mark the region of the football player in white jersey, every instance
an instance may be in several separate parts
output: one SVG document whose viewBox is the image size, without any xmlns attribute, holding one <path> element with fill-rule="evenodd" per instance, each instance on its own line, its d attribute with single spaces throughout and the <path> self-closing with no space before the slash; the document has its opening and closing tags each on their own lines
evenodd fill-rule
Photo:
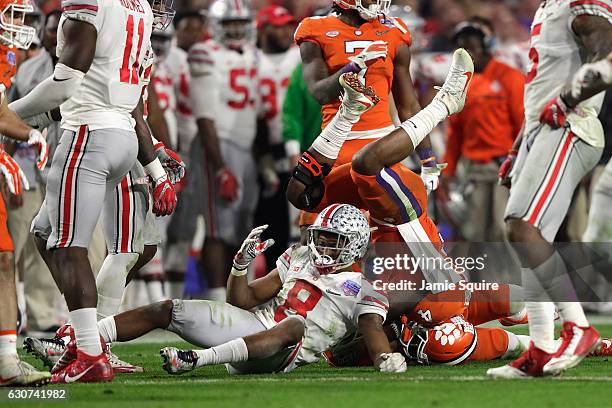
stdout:
<svg viewBox="0 0 612 408">
<path fill-rule="evenodd" d="M 597 118 L 604 95 L 586 94 L 578 100 L 562 90 L 584 63 L 597 61 L 608 55 L 612 48 L 612 0 L 591 0 L 543 1 L 535 16 L 531 31 L 530 67 L 525 90 L 525 118 L 524 129 L 515 150 L 520 148 L 514 167 L 510 158 L 503 166 L 499 175 L 506 179 L 509 174 L 512 185 L 505 217 L 509 240 L 513 243 L 522 265 L 522 281 L 528 309 L 531 346 L 520 358 L 508 365 L 489 370 L 488 374 L 493 377 L 516 378 L 557 374 L 578 364 L 600 341 L 599 333 L 588 323 L 562 257 L 551 245 L 570 205 L 575 188 L 580 182 L 597 164 L 602 153 L 604 142 L 602 125 Z M 555 306 L 563 322 L 562 343 L 559 348 L 554 345 L 554 312 Z"/>
<path fill-rule="evenodd" d="M 260 113 L 260 128 L 266 128 L 258 138 L 256 149 L 260 177 L 263 182 L 256 214 L 256 224 L 270 224 L 268 233 L 276 238 L 278 246 L 266 252 L 267 264 L 272 265 L 289 243 L 289 205 L 285 197 L 282 186 L 286 185 L 290 175 L 290 162 L 287 156 L 283 138 L 282 109 L 291 75 L 301 60 L 298 48 L 292 46 L 296 20 L 285 7 L 271 6 L 260 10 L 256 19 L 258 33 L 259 57 L 259 91 L 261 100 Z"/>
<path fill-rule="evenodd" d="M 96 325 L 97 292 L 87 253 L 87 247 L 103 207 L 106 195 L 111 193 L 139 158 L 154 181 L 154 211 L 159 214 L 171 213 L 176 203 L 175 192 L 160 162 L 155 155 L 148 128 L 142 117 L 139 69 L 150 46 L 150 37 L 154 24 L 158 28 L 167 27 L 174 12 L 161 1 L 153 0 L 153 9 L 147 1 L 105 0 L 66 0 L 61 3 L 63 12 L 58 31 L 57 60 L 53 76 L 43 81 L 27 96 L 11 104 L 11 108 L 22 118 L 48 116 L 50 111 L 60 107 L 64 132 L 49 173 L 45 203 L 32 225 L 39 248 L 67 302 L 76 337 L 76 354 L 66 358 L 71 363 L 53 372 L 52 382 L 92 382 L 113 380 L 112 369 L 103 351 Z M 126 34 L 118 43 L 117 32 Z"/>
<path fill-rule="evenodd" d="M 224 300 L 227 271 L 223 266 L 228 264 L 231 255 L 240 243 L 240 237 L 246 235 L 252 226 L 252 220 L 258 198 L 257 171 L 251 151 L 257 128 L 257 51 L 253 43 L 254 26 L 250 8 L 245 0 L 217 0 L 210 6 L 208 15 L 213 24 L 214 39 L 195 44 L 189 51 L 189 58 L 191 74 L 191 97 L 198 128 L 198 136 L 194 141 L 191 151 L 191 163 L 201 163 L 200 169 L 192 169 L 196 205 L 205 218 L 206 236 L 202 258 L 203 267 L 208 280 L 208 298 L 214 300 Z"/>
<path fill-rule="evenodd" d="M 176 333 L 186 340 L 201 347 L 211 347 L 206 350 L 179 350 L 170 346 L 161 350 L 165 370 L 171 374 L 179 374 L 206 365 L 227 363 L 231 374 L 287 372 L 297 367 L 318 361 L 322 352 L 359 330 L 366 340 L 370 354 L 378 370 L 385 372 L 402 372 L 406 370 L 406 362 L 401 354 L 392 352 L 382 326 L 388 310 L 388 302 L 384 294 L 377 292 L 361 273 L 353 271 L 352 266 L 366 254 L 370 236 L 368 221 L 358 209 L 346 204 L 335 204 L 323 210 L 309 230 L 308 246 L 292 246 L 278 259 L 276 268 L 264 277 L 249 283 L 245 272 L 250 263 L 273 244 L 273 240 L 260 241 L 260 237 L 267 226 L 257 227 L 251 232 L 234 258 L 232 271 L 228 284 L 228 303 L 204 301 L 165 301 L 104 319 L 99 324 L 101 335 L 108 341 L 126 341 L 140 336 L 156 328 L 163 328 Z M 263 305 L 255 313 L 249 310 L 259 305 Z"/>
<path fill-rule="evenodd" d="M 0 194 L 0 386 L 17 386 L 40 385 L 47 383 L 50 379 L 49 373 L 39 371 L 27 363 L 20 360 L 16 350 L 17 332 L 16 328 L 17 302 L 14 262 L 14 248 L 7 226 L 6 211 L 3 198 Z M 15 72 L 15 48 L 28 49 L 35 35 L 35 29 L 24 24 L 25 14 L 34 10 L 29 1 L 19 0 L 5 0 L 0 2 L 2 17 L 0 21 L 0 57 L 3 68 L 0 77 L 0 133 L 13 139 L 27 142 L 31 145 L 38 145 L 40 152 L 38 166 L 41 170 L 45 167 L 48 151 L 45 139 L 40 132 L 29 127 L 8 109 L 5 92 Z M 0 184 L 5 183 L 12 194 L 18 194 L 22 188 L 27 189 L 27 179 L 15 161 L 4 150 L 0 139 Z"/>
</svg>

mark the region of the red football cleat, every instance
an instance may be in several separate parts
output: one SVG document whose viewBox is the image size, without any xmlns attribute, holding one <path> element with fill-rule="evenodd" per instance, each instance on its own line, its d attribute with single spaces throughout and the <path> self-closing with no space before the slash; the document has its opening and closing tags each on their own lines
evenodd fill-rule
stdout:
<svg viewBox="0 0 612 408">
<path fill-rule="evenodd" d="M 62 371 L 54 373 L 50 383 L 95 382 L 110 382 L 113 378 L 113 370 L 104 352 L 97 356 L 91 356 L 77 349 L 77 357 L 71 364 Z"/>
<path fill-rule="evenodd" d="M 596 349 L 601 340 L 599 332 L 591 326 L 587 327 L 581 327 L 572 322 L 564 322 L 561 334 L 562 341 L 561 345 L 553 357 L 544 367 L 544 373 L 556 375 L 567 369 L 572 368 L 579 364 L 583 358 Z"/>
<path fill-rule="evenodd" d="M 543 369 L 546 364 L 550 361 L 554 354 L 547 353 L 535 346 L 533 342 L 531 342 L 530 347 L 517 359 L 511 363 L 502 367 L 498 367 L 487 370 L 487 375 L 493 378 L 502 378 L 506 379 L 515 378 L 521 378 L 538 377 L 548 375 Z"/>
<path fill-rule="evenodd" d="M 603 357 L 612 356 L 612 339 L 606 338 L 602 338 L 601 342 L 598 347 L 597 347 L 587 356 L 592 357 Z"/>
<path fill-rule="evenodd" d="M 53 366 L 51 370 L 52 374 L 58 373 L 68 367 L 77 357 L 77 349 L 76 338 L 67 343 L 63 353 L 60 358 Z"/>
</svg>

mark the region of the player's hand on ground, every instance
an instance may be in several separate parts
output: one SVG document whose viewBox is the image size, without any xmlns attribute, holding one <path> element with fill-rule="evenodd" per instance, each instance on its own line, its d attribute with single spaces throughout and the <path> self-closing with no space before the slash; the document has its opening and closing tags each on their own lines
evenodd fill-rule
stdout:
<svg viewBox="0 0 612 408">
<path fill-rule="evenodd" d="M 566 122 L 566 117 L 572 109 L 563 101 L 563 99 L 559 96 L 554 99 L 550 100 L 544 107 L 540 115 L 539 121 L 542 123 L 548 124 L 551 128 L 556 129 L 565 126 Z"/>
<path fill-rule="evenodd" d="M 440 163 L 433 166 L 421 166 L 421 177 L 425 185 L 428 194 L 435 190 L 439 187 L 440 181 L 440 175 L 443 169 L 447 168 L 447 163 Z"/>
<path fill-rule="evenodd" d="M 234 202 L 238 197 L 238 182 L 236 178 L 232 172 L 226 167 L 224 167 L 217 172 L 216 177 L 219 193 L 222 199 L 228 202 Z"/>
<path fill-rule="evenodd" d="M 401 373 L 407 371 L 407 364 L 405 359 L 403 355 L 399 353 L 384 353 L 379 356 L 376 362 L 376 367 L 380 372 L 395 373 Z"/>
<path fill-rule="evenodd" d="M 29 134 L 28 145 L 35 147 L 38 153 L 37 164 L 37 168 L 42 171 L 46 166 L 48 160 L 49 150 L 48 145 L 46 139 L 47 134 L 47 130 L 45 129 L 41 132 L 35 129 L 32 129 Z"/>
<path fill-rule="evenodd" d="M 167 174 L 164 174 L 163 176 L 153 181 L 153 213 L 157 216 L 162 216 L 171 215 L 176 208 L 177 202 L 176 192 Z"/>
<path fill-rule="evenodd" d="M 2 150 L 0 150 L 0 171 L 3 175 L 10 193 L 14 195 L 20 195 L 23 191 L 29 189 L 29 184 L 25 175 L 19 166 L 9 154 Z"/>
<path fill-rule="evenodd" d="M 233 267 L 238 270 L 245 270 L 253 260 L 258 256 L 263 253 L 274 244 L 274 239 L 269 239 L 262 242 L 261 237 L 262 233 L 268 228 L 268 225 L 264 225 L 255 228 L 252 230 L 242 244 L 239 250 L 234 257 Z"/>
<path fill-rule="evenodd" d="M 386 59 L 388 52 L 388 47 L 386 41 L 374 41 L 358 55 L 348 59 L 355 64 L 361 70 L 366 69 L 378 61 Z"/>
<path fill-rule="evenodd" d="M 172 150 L 167 148 L 163 143 L 159 142 L 155 145 L 155 153 L 167 173 L 172 184 L 178 184 L 184 177 L 186 173 L 184 162 L 178 154 Z"/>
<path fill-rule="evenodd" d="M 498 174 L 498 184 L 510 188 L 511 186 L 511 181 L 510 174 L 517 156 L 518 152 L 515 150 L 511 150 L 508 154 L 505 159 L 502 163 L 499 169 Z"/>
</svg>

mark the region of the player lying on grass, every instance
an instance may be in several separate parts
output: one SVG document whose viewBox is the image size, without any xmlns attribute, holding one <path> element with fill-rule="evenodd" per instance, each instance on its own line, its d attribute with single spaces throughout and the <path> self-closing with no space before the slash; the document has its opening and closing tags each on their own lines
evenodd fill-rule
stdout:
<svg viewBox="0 0 612 408">
<path fill-rule="evenodd" d="M 402 372 L 406 370 L 406 361 L 400 353 L 393 353 L 382 326 L 388 310 L 388 302 L 384 295 L 374 290 L 371 284 L 358 272 L 353 271 L 352 266 L 365 255 L 370 238 L 370 231 L 367 219 L 356 207 L 337 204 L 323 210 L 309 230 L 308 246 L 289 248 L 277 262 L 277 268 L 264 277 L 249 283 L 246 274 L 247 267 L 254 259 L 273 244 L 273 240 L 259 241 L 266 226 L 255 228 L 245 241 L 236 256 L 228 283 L 228 303 L 190 300 L 168 300 L 102 319 L 99 323 L 100 336 L 107 342 L 126 341 L 137 338 L 155 329 L 166 329 L 177 334 L 187 341 L 200 347 L 211 347 L 205 350 L 179 350 L 170 346 L 161 350 L 165 370 L 172 374 L 183 373 L 205 365 L 228 363 L 230 373 L 262 373 L 287 372 L 299 366 L 318 361 L 322 352 L 335 345 L 342 339 L 359 331 L 365 340 L 370 357 L 380 372 Z M 55 367 L 60 367 L 70 361 L 75 348 L 72 340 Z M 249 310 L 260 306 L 255 312 Z"/>
</svg>

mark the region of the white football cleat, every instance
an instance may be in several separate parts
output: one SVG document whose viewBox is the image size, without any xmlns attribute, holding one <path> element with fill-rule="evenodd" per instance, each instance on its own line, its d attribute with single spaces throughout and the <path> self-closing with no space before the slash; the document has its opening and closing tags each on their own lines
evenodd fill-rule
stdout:
<svg viewBox="0 0 612 408">
<path fill-rule="evenodd" d="M 49 383 L 51 379 L 51 373 L 42 371 L 39 371 L 29 364 L 20 360 L 18 356 L 14 355 L 9 356 L 0 356 L 0 386 L 40 386 Z"/>
<path fill-rule="evenodd" d="M 441 87 L 436 87 L 439 91 L 434 99 L 443 103 L 447 108 L 450 115 L 460 112 L 464 106 L 466 98 L 468 86 L 473 76 L 474 68 L 472 59 L 465 49 L 459 48 L 454 52 L 451 66 L 444 83 Z"/>
<path fill-rule="evenodd" d="M 193 350 L 181 350 L 174 347 L 167 347 L 160 350 L 160 354 L 164 362 L 162 368 L 171 375 L 181 374 L 192 371 L 196 368 L 196 364 L 199 357 Z"/>
<path fill-rule="evenodd" d="M 61 358 L 65 350 L 65 342 L 59 337 L 37 339 L 37 338 L 28 337 L 24 340 L 23 349 L 30 354 L 43 362 L 43 364 L 51 369 Z"/>
<path fill-rule="evenodd" d="M 348 110 L 351 113 L 358 116 L 373 108 L 381 100 L 375 93 L 373 89 L 362 84 L 357 75 L 353 73 L 343 73 L 339 80 L 340 84 L 345 91 L 344 95 L 342 98 L 342 106 Z"/>
<path fill-rule="evenodd" d="M 583 359 L 597 348 L 601 342 L 601 338 L 598 331 L 591 326 L 585 327 L 581 327 L 572 322 L 564 322 L 561 334 L 562 341 L 561 345 L 550 361 L 545 364 L 543 368 L 544 373 L 551 375 L 557 375 L 566 370 L 577 366 Z"/>
<path fill-rule="evenodd" d="M 121 360 L 118 356 L 111 351 L 110 344 L 108 344 L 105 349 L 105 353 L 113 370 L 113 374 L 124 373 L 122 374 L 131 373 L 140 373 L 144 372 L 143 367 L 137 366 L 126 362 Z"/>
</svg>

